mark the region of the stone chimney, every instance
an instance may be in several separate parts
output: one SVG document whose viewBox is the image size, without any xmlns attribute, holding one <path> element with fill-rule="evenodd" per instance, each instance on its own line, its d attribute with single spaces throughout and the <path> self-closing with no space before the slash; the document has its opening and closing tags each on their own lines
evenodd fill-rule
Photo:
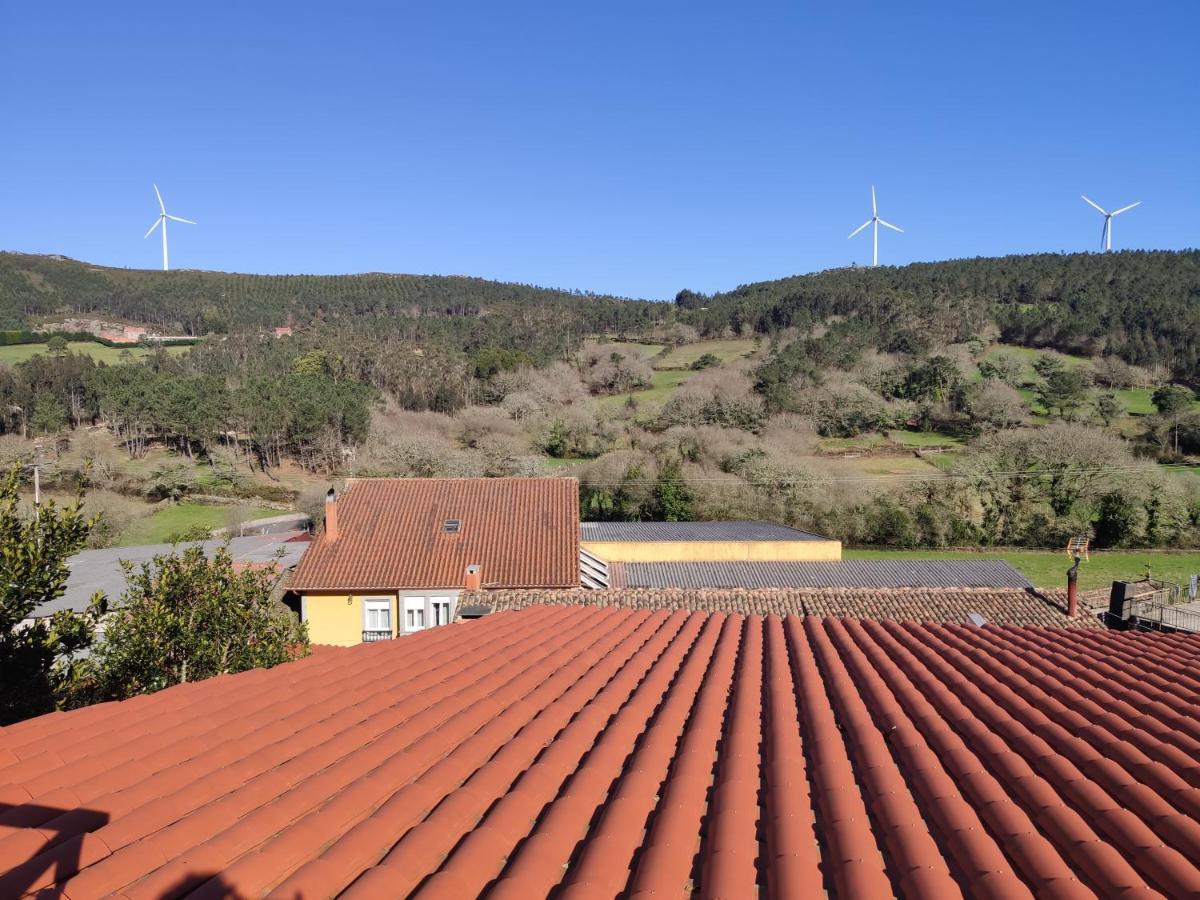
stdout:
<svg viewBox="0 0 1200 900">
<path fill-rule="evenodd" d="M 481 565 L 473 564 L 466 567 L 464 587 L 466 591 L 477 591 L 481 589 L 482 583 L 482 574 Z"/>
<path fill-rule="evenodd" d="M 325 538 L 327 543 L 333 543 L 337 541 L 339 534 L 337 508 L 337 495 L 332 486 L 326 494 L 325 505 L 325 520 L 324 524 Z"/>
</svg>

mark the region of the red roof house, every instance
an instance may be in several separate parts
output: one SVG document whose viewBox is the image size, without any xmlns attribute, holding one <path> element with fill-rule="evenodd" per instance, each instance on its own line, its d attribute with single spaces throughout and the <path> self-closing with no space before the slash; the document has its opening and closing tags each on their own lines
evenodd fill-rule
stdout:
<svg viewBox="0 0 1200 900">
<path fill-rule="evenodd" d="M 572 478 L 383 478 L 350 480 L 341 496 L 328 498 L 324 528 L 307 551 L 288 586 L 303 597 L 302 612 L 315 643 L 348 644 L 397 636 L 454 621 L 459 593 L 464 589 L 570 587 L 580 585 L 578 481 Z"/>
</svg>

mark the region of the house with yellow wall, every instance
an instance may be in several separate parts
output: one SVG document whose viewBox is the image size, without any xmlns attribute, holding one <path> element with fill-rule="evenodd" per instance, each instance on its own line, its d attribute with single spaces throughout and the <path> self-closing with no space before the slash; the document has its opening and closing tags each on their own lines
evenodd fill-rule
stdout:
<svg viewBox="0 0 1200 900">
<path fill-rule="evenodd" d="M 580 546 L 584 552 L 607 563 L 716 562 L 752 561 L 788 562 L 841 560 L 842 549 L 840 541 L 774 523 L 751 521 L 714 521 L 710 522 L 583 522 L 580 527 Z"/>
<path fill-rule="evenodd" d="M 461 591 L 522 588 L 567 588 L 580 586 L 578 480 L 573 478 L 382 478 L 349 480 L 341 495 L 329 492 L 323 529 L 304 555 L 289 584 L 314 643 L 340 645 L 390 639 L 454 622 Z"/>
</svg>

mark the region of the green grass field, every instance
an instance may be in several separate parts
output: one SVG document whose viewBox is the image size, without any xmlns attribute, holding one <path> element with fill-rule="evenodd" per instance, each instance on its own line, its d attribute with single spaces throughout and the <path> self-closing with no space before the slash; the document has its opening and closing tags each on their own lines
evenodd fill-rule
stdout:
<svg viewBox="0 0 1200 900">
<path fill-rule="evenodd" d="M 1081 563 L 1079 581 L 1081 589 L 1107 588 L 1113 580 L 1134 580 L 1144 577 L 1149 564 L 1153 578 L 1176 582 L 1185 586 L 1191 574 L 1200 574 L 1200 553 L 1192 552 L 1130 551 L 1099 551 L 1091 553 L 1091 559 Z M 843 553 L 846 559 L 885 558 L 968 559 L 1002 559 L 1009 562 L 1038 587 L 1065 587 L 1070 561 L 1063 552 L 1037 551 L 916 551 L 848 550 Z"/>
<path fill-rule="evenodd" d="M 1033 361 L 1043 355 L 1054 357 L 1062 361 L 1066 366 L 1074 368 L 1090 365 L 1090 360 L 1084 357 L 1061 353 L 1056 351 L 1004 345 L 997 345 L 985 354 L 985 358 L 1006 355 L 1022 360 L 1024 365 L 1020 377 L 1023 382 L 1038 382 L 1038 377 L 1032 366 Z M 1156 411 L 1151 399 L 1154 392 L 1153 388 L 1114 389 L 1114 394 L 1129 416 L 1152 416 Z M 1019 388 L 1019 394 L 1037 417 L 1045 417 L 1045 412 L 1037 402 L 1033 389 Z M 972 380 L 979 380 L 980 376 L 977 370 L 972 376 Z M 1194 410 L 1200 408 L 1200 399 L 1192 405 Z M 1102 392 L 1104 388 L 1096 387 L 1096 393 Z"/>
<path fill-rule="evenodd" d="M 124 353 L 128 353 L 134 358 L 146 357 L 151 352 L 148 348 L 137 346 L 126 348 L 111 347 L 93 342 L 68 342 L 68 348 L 71 352 L 88 355 L 97 362 L 103 362 L 111 365 L 122 361 Z M 0 346 L 0 363 L 11 365 L 27 361 L 35 355 L 48 353 L 47 345 L 43 343 Z M 179 355 L 192 349 L 187 345 L 166 346 L 166 351 L 172 355 Z"/>
<path fill-rule="evenodd" d="M 665 344 L 614 341 L 604 343 L 600 346 L 615 352 L 640 354 L 648 358 L 652 358 L 667 348 Z"/>
<path fill-rule="evenodd" d="M 596 402 L 601 409 L 619 408 L 632 396 L 637 400 L 639 411 L 644 411 L 649 407 L 661 407 L 675 390 L 693 374 L 687 370 L 654 371 L 651 386 L 642 390 L 597 398 Z"/>
<path fill-rule="evenodd" d="M 183 502 L 165 507 L 138 521 L 122 533 L 118 546 L 128 546 L 169 542 L 172 536 L 196 528 L 203 527 L 210 530 L 231 525 L 235 509 L 248 520 L 265 518 L 282 514 L 280 510 L 254 507 L 250 508 L 232 507 Z"/>
<path fill-rule="evenodd" d="M 659 369 L 686 369 L 703 355 L 710 353 L 718 357 L 723 363 L 747 356 L 756 350 L 756 342 L 752 339 L 732 339 L 699 342 L 678 347 L 662 357 L 655 360 L 655 367 Z"/>
<path fill-rule="evenodd" d="M 963 440 L 956 436 L 933 432 L 897 431 L 888 432 L 888 437 L 894 442 L 904 447 L 915 449 L 931 447 L 956 447 L 963 445 Z"/>
<path fill-rule="evenodd" d="M 849 477 L 860 475 L 880 478 L 880 484 L 872 486 L 886 489 L 888 485 L 888 476 L 896 476 L 895 481 L 898 487 L 912 482 L 907 476 L 919 476 L 940 477 L 940 470 L 924 458 L 919 458 L 914 455 L 905 455 L 885 456 L 867 456 L 845 459 L 824 459 L 820 461 L 821 467 L 834 477 Z"/>
<path fill-rule="evenodd" d="M 1140 416 L 1146 416 L 1155 414 L 1156 410 L 1152 402 L 1153 389 L 1145 388 L 1135 388 L 1131 389 L 1122 389 L 1114 390 L 1113 393 L 1129 415 Z"/>
<path fill-rule="evenodd" d="M 984 355 L 985 360 L 998 356 L 1009 356 L 1021 360 L 1024 365 L 1021 377 L 1030 380 L 1038 378 L 1033 368 L 1033 362 L 1041 356 L 1048 356 L 1060 360 L 1065 366 L 1074 368 L 1091 364 L 1090 360 L 1085 357 L 1062 353 L 1051 349 L 1039 349 L 1002 344 L 998 344 L 991 348 Z"/>
<path fill-rule="evenodd" d="M 870 450 L 884 445 L 887 440 L 886 436 L 878 433 L 870 432 L 846 438 L 836 437 L 823 438 L 819 444 L 819 449 L 823 452 L 849 452 Z"/>
<path fill-rule="evenodd" d="M 561 458 L 547 457 L 541 460 L 543 464 L 551 468 L 559 469 L 582 464 L 588 461 L 584 459 L 568 458 Z"/>
</svg>

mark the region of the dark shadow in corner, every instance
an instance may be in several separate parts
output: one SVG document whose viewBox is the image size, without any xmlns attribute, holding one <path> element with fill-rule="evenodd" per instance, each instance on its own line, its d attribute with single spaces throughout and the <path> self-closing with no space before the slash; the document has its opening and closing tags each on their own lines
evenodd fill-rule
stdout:
<svg viewBox="0 0 1200 900">
<path fill-rule="evenodd" d="M 10 827 L 34 828 L 53 832 L 53 822 L 67 814 L 71 815 L 71 830 L 69 835 L 64 837 L 51 836 L 24 861 L 0 873 L 0 897 L 21 897 L 49 871 L 53 869 L 53 883 L 57 884 L 78 873 L 83 835 L 105 826 L 109 820 L 109 814 L 84 808 L 68 809 L 49 807 L 33 804 L 0 804 L 0 822 Z"/>
<path fill-rule="evenodd" d="M 0 823 L 11 828 L 34 828 L 51 834 L 27 858 L 0 873 L 0 898 L 19 897 L 29 894 L 36 897 L 59 897 L 62 883 L 77 874 L 80 868 L 82 842 L 84 837 L 108 824 L 110 817 L 107 813 L 83 808 L 65 809 L 33 804 L 0 804 Z M 181 897 L 204 887 L 206 895 L 233 898 L 243 897 L 216 872 L 194 872 L 186 875 L 164 893 L 164 897 Z M 63 823 L 70 830 L 55 834 L 54 822 L 69 816 Z M 48 874 L 52 880 L 46 884 Z M 301 900 L 298 893 L 294 900 Z"/>
<path fill-rule="evenodd" d="M 231 900 L 248 900 L 248 895 L 238 892 L 230 885 L 226 883 L 219 872 L 197 872 L 186 875 L 178 882 L 174 884 L 163 893 L 162 898 L 179 898 L 184 897 L 202 888 L 206 888 L 203 896 L 227 898 Z M 298 891 L 288 900 L 304 900 Z"/>
</svg>

